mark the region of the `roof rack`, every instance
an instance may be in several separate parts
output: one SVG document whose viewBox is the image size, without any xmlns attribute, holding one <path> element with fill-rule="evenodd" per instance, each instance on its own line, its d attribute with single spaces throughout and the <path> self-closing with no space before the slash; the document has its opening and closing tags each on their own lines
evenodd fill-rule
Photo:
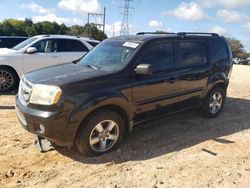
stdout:
<svg viewBox="0 0 250 188">
<path fill-rule="evenodd" d="M 140 32 L 135 35 L 141 35 L 154 34 L 175 34 L 177 33 L 169 32 Z"/>
<path fill-rule="evenodd" d="M 188 35 L 209 35 L 217 37 L 220 35 L 216 33 L 212 33 L 200 32 L 178 32 L 177 35 L 185 36 Z"/>
</svg>

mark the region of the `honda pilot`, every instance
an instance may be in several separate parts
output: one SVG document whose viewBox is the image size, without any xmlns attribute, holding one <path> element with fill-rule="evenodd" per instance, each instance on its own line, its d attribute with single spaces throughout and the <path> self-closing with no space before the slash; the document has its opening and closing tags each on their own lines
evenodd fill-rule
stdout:
<svg viewBox="0 0 250 188">
<path fill-rule="evenodd" d="M 232 53 L 224 37 L 214 33 L 187 33 L 183 32 L 162 34 L 146 33 L 141 33 L 131 36 L 120 36 L 107 39 L 98 45 L 78 61 L 71 62 L 43 69 L 26 74 L 21 78 L 19 90 L 16 100 L 16 110 L 18 118 L 25 129 L 37 135 L 39 139 L 43 139 L 60 146 L 75 146 L 80 153 L 90 156 L 97 156 L 114 150 L 120 145 L 126 132 L 131 131 L 134 125 L 170 114 L 193 108 L 199 108 L 203 115 L 210 118 L 218 116 L 223 109 L 232 68 Z"/>
</svg>

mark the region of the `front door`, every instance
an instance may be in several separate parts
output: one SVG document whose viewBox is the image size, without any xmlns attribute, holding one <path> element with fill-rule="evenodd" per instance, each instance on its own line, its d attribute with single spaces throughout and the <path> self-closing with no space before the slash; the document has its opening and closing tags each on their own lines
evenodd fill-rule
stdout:
<svg viewBox="0 0 250 188">
<path fill-rule="evenodd" d="M 153 69 L 153 75 L 135 75 L 133 89 L 133 94 L 134 106 L 137 117 L 138 116 L 147 114 L 147 112 L 152 112 L 156 113 L 161 111 L 178 101 L 178 92 L 180 89 L 180 83 L 177 77 L 176 78 L 177 73 L 174 69 L 174 44 L 171 42 L 165 41 L 167 42 L 156 43 L 152 44 L 147 48 L 145 52 L 138 61 L 137 64 L 150 64 Z"/>
<path fill-rule="evenodd" d="M 57 41 L 52 39 L 46 39 L 38 42 L 31 46 L 37 48 L 37 52 L 32 54 L 23 53 L 22 59 L 23 64 L 24 72 L 25 73 L 35 70 L 59 64 L 60 55 L 61 54 L 57 52 Z"/>
</svg>

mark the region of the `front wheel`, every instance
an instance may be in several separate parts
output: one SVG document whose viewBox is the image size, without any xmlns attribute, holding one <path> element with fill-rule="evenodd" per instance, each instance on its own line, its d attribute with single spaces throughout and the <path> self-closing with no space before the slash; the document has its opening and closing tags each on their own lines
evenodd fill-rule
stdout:
<svg viewBox="0 0 250 188">
<path fill-rule="evenodd" d="M 218 116 L 223 109 L 225 101 L 226 95 L 226 93 L 224 89 L 220 87 L 215 87 L 217 88 L 212 89 L 208 95 L 207 96 L 202 106 L 202 112 L 205 117 L 213 118 Z"/>
<path fill-rule="evenodd" d="M 102 111 L 97 113 L 96 113 L 90 117 L 87 121 L 82 124 L 79 131 L 77 135 L 75 144 L 79 152 L 84 155 L 91 156 L 96 156 L 104 154 L 114 150 L 119 146 L 122 140 L 124 133 L 124 122 L 122 118 L 118 113 L 111 111 Z"/>
</svg>

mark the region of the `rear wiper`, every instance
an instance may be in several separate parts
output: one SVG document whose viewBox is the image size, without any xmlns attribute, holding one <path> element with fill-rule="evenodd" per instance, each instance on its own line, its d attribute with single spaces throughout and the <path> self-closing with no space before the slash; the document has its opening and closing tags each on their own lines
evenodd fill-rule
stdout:
<svg viewBox="0 0 250 188">
<path fill-rule="evenodd" d="M 98 67 L 90 64 L 85 65 L 88 67 L 90 67 L 97 70 L 101 68 Z"/>
</svg>

